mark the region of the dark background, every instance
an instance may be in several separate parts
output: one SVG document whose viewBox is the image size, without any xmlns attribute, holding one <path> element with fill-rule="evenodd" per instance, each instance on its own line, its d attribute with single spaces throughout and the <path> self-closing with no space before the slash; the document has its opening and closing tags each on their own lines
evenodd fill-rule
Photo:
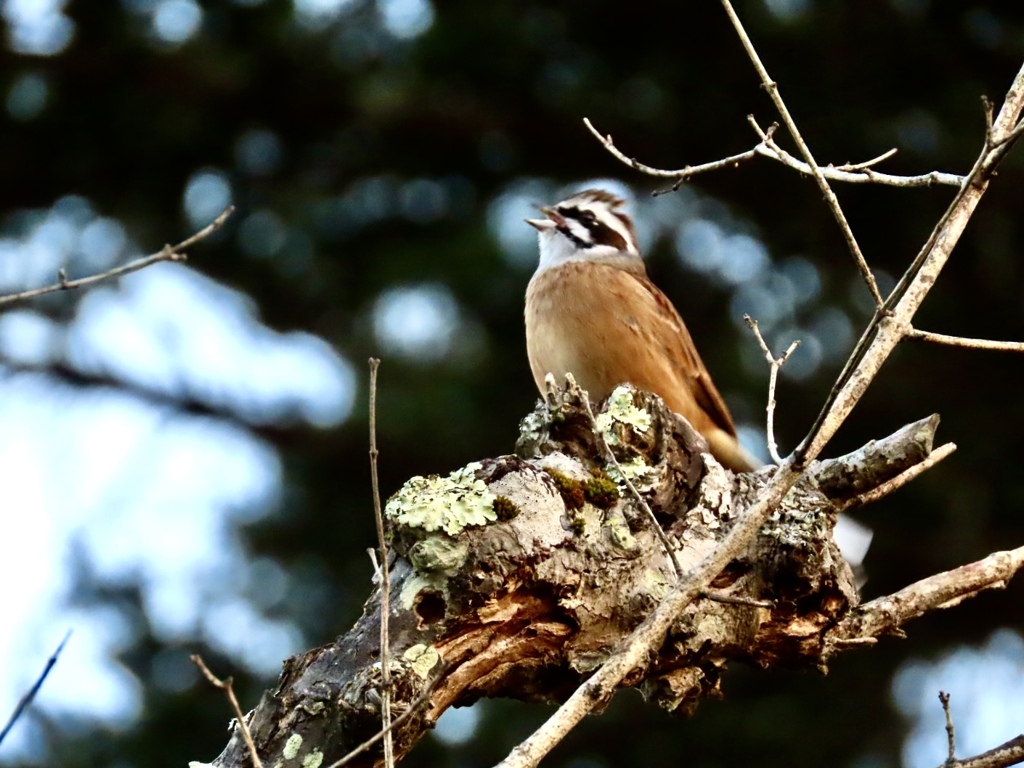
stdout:
<svg viewBox="0 0 1024 768">
<path fill-rule="evenodd" d="M 387 496 L 412 474 L 444 473 L 477 458 L 508 452 L 535 397 L 522 342 L 522 296 L 531 270 L 504 258 L 487 220 L 490 203 L 519 179 L 544 179 L 552 188 L 599 176 L 620 178 L 642 196 L 659 186 L 616 163 L 582 128 L 583 115 L 613 135 L 626 152 L 656 166 L 681 167 L 745 150 L 756 142 L 745 115 L 772 123 L 774 111 L 718 3 L 438 1 L 430 27 L 408 41 L 388 36 L 374 4 L 355 1 L 341 14 L 302 26 L 289 2 L 202 2 L 202 27 L 180 46 L 158 41 L 135 5 L 80 0 L 65 6 L 76 32 L 68 47 L 49 57 L 0 51 L 0 92 L 29 71 L 44 76 L 50 90 L 45 109 L 27 118 L 3 114 L 0 131 L 0 218 L 76 192 L 125 225 L 137 242 L 158 245 L 191 231 L 182 213 L 182 188 L 197 168 L 226 170 L 239 210 L 221 235 L 192 253 L 191 266 L 251 296 L 269 327 L 317 333 L 358 365 L 360 386 L 355 414 L 334 430 L 240 422 L 279 450 L 285 470 L 285 512 L 244 530 L 251 553 L 278 560 L 291 580 L 290 616 L 312 646 L 348 629 L 369 592 L 365 549 L 373 543 L 362 360 L 381 351 L 370 320 L 377 295 L 395 285 L 438 283 L 448 287 L 476 331 L 471 349 L 426 361 L 384 355 L 378 411 L 382 490 Z M 1024 8 L 1010 2 L 818 1 L 799 3 L 738 2 L 738 11 L 820 162 L 860 161 L 900 146 L 884 169 L 894 173 L 966 172 L 982 143 L 981 94 L 999 99 L 1024 59 Z M 908 656 L 934 658 L 959 644 L 981 644 L 996 627 L 1021 627 L 1023 587 L 1019 584 L 910 624 L 908 637 L 837 658 L 829 676 L 733 668 L 724 680 L 724 701 L 706 703 L 691 720 L 672 719 L 626 691 L 600 719 L 587 720 L 546 762 L 553 766 L 651 765 L 674 759 L 693 765 L 896 765 L 906 727 L 889 698 L 893 673 Z M 943 415 L 940 436 L 960 447 L 942 466 L 859 516 L 875 529 L 866 592 L 870 597 L 1024 541 L 1021 476 L 1024 358 L 909 344 L 897 351 L 829 451 L 839 453 L 935 411 Z M 134 588 L 120 584 L 115 595 L 84 577 L 79 588 L 143 622 L 140 639 L 119 657 L 144 685 L 144 716 L 119 731 L 49 716 L 44 763 L 65 766 L 183 766 L 191 759 L 212 759 L 226 741 L 227 704 L 200 679 L 176 695 L 146 684 L 162 642 L 147 630 Z M 1018 148 L 1006 162 L 917 321 L 925 330 L 1004 339 L 1024 339 L 1024 280 L 1020 258 L 1024 153 Z M 822 291 L 814 306 L 838 306 L 861 328 L 865 295 L 835 224 L 813 183 L 764 159 L 699 178 L 691 184 L 763 240 L 774 259 L 801 253 L 821 271 Z M 760 424 L 767 372 L 740 362 L 754 342 L 729 316 L 730 291 L 688 270 L 662 239 L 648 254 L 651 273 L 681 309 L 740 421 Z M 836 189 L 869 261 L 889 276 L 899 276 L 952 196 L 950 188 L 907 190 L 849 186 Z M 551 710 L 512 702 L 485 703 L 476 737 L 455 747 L 428 738 L 409 756 L 407 765 L 478 767 L 498 761 Z M 440 216 L 364 215 L 333 202 L 381 177 L 394 188 L 421 178 L 446 189 L 450 206 Z M 808 377 L 781 382 L 778 429 L 783 450 L 796 444 L 818 410 L 840 365 L 829 360 Z M 242 250 L 240 228 L 255 209 L 272 210 L 289 227 L 289 242 L 270 260 Z M 255 169 L 238 161 L 237 141 L 251 129 L 273 132 L 281 149 L 278 163 Z M 175 645 L 176 652 L 203 651 L 218 671 L 235 674 L 243 708 L 273 679 L 255 679 L 196 640 Z M 240 421 L 218 405 L 184 397 L 174 407 Z M 48 373 L 81 389 L 101 384 L 65 365 Z M 71 316 L 77 295 L 45 309 L 57 321 Z"/>
</svg>

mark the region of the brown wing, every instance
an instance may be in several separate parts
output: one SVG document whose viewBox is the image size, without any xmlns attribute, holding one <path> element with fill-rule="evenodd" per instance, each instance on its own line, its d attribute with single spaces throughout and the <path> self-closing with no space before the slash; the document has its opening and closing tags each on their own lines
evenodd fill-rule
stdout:
<svg viewBox="0 0 1024 768">
<path fill-rule="evenodd" d="M 735 425 L 724 401 L 714 384 L 706 367 L 701 359 L 687 327 L 671 302 L 659 288 L 644 273 L 629 271 L 641 290 L 645 291 L 661 310 L 655 314 L 656 320 L 662 327 L 649 329 L 653 336 L 657 338 L 685 375 L 692 380 L 693 392 L 698 403 L 714 421 L 719 426 L 731 435 L 735 435 Z"/>
</svg>

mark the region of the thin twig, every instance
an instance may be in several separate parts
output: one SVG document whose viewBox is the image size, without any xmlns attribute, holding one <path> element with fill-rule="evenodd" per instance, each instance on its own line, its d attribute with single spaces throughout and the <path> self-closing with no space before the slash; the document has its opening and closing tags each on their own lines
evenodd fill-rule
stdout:
<svg viewBox="0 0 1024 768">
<path fill-rule="evenodd" d="M 600 141 L 607 151 L 622 162 L 640 172 L 654 177 L 676 179 L 681 181 L 702 173 L 727 168 L 734 167 L 740 163 L 755 157 L 757 153 L 755 148 L 720 160 L 675 170 L 663 170 L 641 163 L 634 158 L 626 156 L 615 145 L 611 135 L 603 135 L 596 129 L 587 117 L 583 121 L 588 130 Z"/>
<path fill-rule="evenodd" d="M 394 729 L 402 724 L 428 702 L 437 683 L 444 677 L 449 665 L 445 665 L 423 691 L 411 702 L 406 710 L 396 717 L 386 728 L 379 731 L 374 735 L 353 749 L 347 754 L 326 768 L 342 768 L 363 752 L 367 750 L 383 738 L 390 735 Z"/>
<path fill-rule="evenodd" d="M 846 183 L 875 184 L 904 188 L 927 187 L 942 185 L 960 187 L 966 177 L 955 174 L 937 171 L 911 176 L 905 176 L 882 173 L 874 170 L 873 166 L 880 163 L 894 155 L 898 151 L 894 147 L 878 157 L 859 163 L 849 163 L 838 166 L 818 166 L 825 179 Z M 757 153 L 805 175 L 814 176 L 814 169 L 807 163 L 794 156 L 781 147 L 772 139 L 777 123 L 773 123 L 767 130 L 762 129 L 752 114 L 746 119 L 762 142 L 755 147 Z"/>
<path fill-rule="evenodd" d="M 769 75 L 732 5 L 730 0 L 720 0 L 729 18 L 760 78 L 790 134 L 800 151 L 800 154 L 809 166 L 816 181 L 845 238 L 853 256 L 877 306 L 884 303 L 873 274 L 864 257 L 855 237 L 834 193 L 805 141 L 780 94 L 778 85 Z"/>
<path fill-rule="evenodd" d="M 658 522 L 652 509 L 623 470 L 598 425 L 586 391 L 579 387 L 574 378 L 570 374 L 566 377 L 569 383 L 569 389 L 577 394 L 582 403 L 590 421 L 591 429 L 603 453 L 614 467 L 635 500 L 645 514 L 650 524 L 665 550 L 677 580 L 681 577 L 683 571 L 675 548 Z"/>
<path fill-rule="evenodd" d="M 906 334 L 907 338 L 945 345 L 984 350 L 995 351 L 1024 352 L 1024 342 L 1000 341 L 954 336 L 919 330 L 912 327 Z"/>
<path fill-rule="evenodd" d="M 950 695 L 940 690 L 938 696 L 944 711 L 945 716 L 948 747 L 948 760 L 950 763 L 955 761 L 955 733 L 950 708 Z"/>
<path fill-rule="evenodd" d="M 234 206 L 229 206 L 207 226 L 176 245 L 166 245 L 159 252 L 138 259 L 100 274 L 69 281 L 62 270 L 58 273 L 58 282 L 51 285 L 14 294 L 0 296 L 0 307 L 54 292 L 81 288 L 98 282 L 123 276 L 163 261 L 180 262 L 186 260 L 185 249 L 206 238 L 222 227 L 226 220 L 235 210 Z"/>
<path fill-rule="evenodd" d="M 242 711 L 233 690 L 233 679 L 229 677 L 223 680 L 215 676 L 207 666 L 199 654 L 192 654 L 190 659 L 200 670 L 209 682 L 219 689 L 224 690 L 234 710 L 236 719 L 250 753 L 255 768 L 264 768 L 259 756 L 256 747 Z"/>
<path fill-rule="evenodd" d="M 775 395 L 779 370 L 800 345 L 801 340 L 794 340 L 786 351 L 778 358 L 774 357 L 760 332 L 758 322 L 745 313 L 744 320 L 755 336 L 761 348 L 770 367 L 769 384 L 766 410 L 767 414 L 767 446 L 771 457 L 776 465 L 782 464 L 782 459 L 778 452 L 778 448 L 774 432 L 774 413 L 776 405 Z"/>
<path fill-rule="evenodd" d="M 749 150 L 721 159 L 697 165 L 689 165 L 679 169 L 661 169 L 643 163 L 625 154 L 615 145 L 611 135 L 601 134 L 588 119 L 584 117 L 584 124 L 610 154 L 620 161 L 641 173 L 654 177 L 675 180 L 672 190 L 678 189 L 681 183 L 692 177 L 703 173 L 732 168 L 758 155 L 777 162 L 804 175 L 813 175 L 813 168 L 779 147 L 773 142 L 769 145 L 763 140 Z M 964 181 L 962 176 L 936 171 L 913 176 L 903 176 L 876 172 L 871 167 L 892 156 L 897 150 L 891 149 L 880 156 L 861 163 L 820 167 L 820 171 L 825 178 L 833 181 L 846 183 L 875 184 L 905 188 L 934 186 L 938 185 L 959 186 Z M 757 130 L 759 135 L 764 134 L 770 138 L 775 127 L 769 127 L 768 131 Z M 752 115 L 747 119 L 753 121 Z"/>
<path fill-rule="evenodd" d="M 34 683 L 19 701 L 8 721 L 0 732 L 0 745 L 14 725 L 31 705 L 56 662 L 71 635 L 71 630 L 68 630 L 64 637 L 49 658 Z"/>
<path fill-rule="evenodd" d="M 802 464 L 808 455 L 817 456 L 858 402 L 884 362 L 906 335 L 916 311 L 935 283 L 978 204 L 985 193 L 999 163 L 1014 142 L 1005 138 L 1010 128 L 1016 125 L 1024 105 L 1024 66 L 1017 73 L 983 147 L 971 171 L 915 258 L 891 293 L 884 306 L 877 310 L 853 350 L 809 432 L 793 454 L 797 463 Z"/>
<path fill-rule="evenodd" d="M 371 478 L 375 519 L 381 561 L 380 574 L 381 613 L 380 630 L 380 657 L 382 673 L 382 731 L 385 735 L 384 744 L 384 761 L 386 768 L 393 768 L 394 764 L 391 709 L 391 681 L 389 660 L 390 576 L 388 550 L 381 506 L 377 463 L 378 455 L 376 432 L 376 410 L 377 376 L 380 360 L 372 357 L 368 361 L 370 373 L 369 396 L 369 430 Z"/>
<path fill-rule="evenodd" d="M 704 590 L 700 596 L 712 601 L 727 604 L 741 605 L 751 607 L 767 608 L 770 609 L 775 607 L 775 603 L 772 601 L 753 598 L 737 595 L 732 595 L 716 590 Z"/>
<path fill-rule="evenodd" d="M 872 166 L 891 156 L 896 150 L 892 149 L 879 157 L 859 164 L 849 164 L 836 167 L 830 166 L 818 167 L 822 174 L 828 180 L 846 183 L 873 184 L 903 188 L 929 187 L 941 185 L 960 187 L 965 177 L 955 174 L 937 171 L 911 176 L 903 176 L 883 173 L 873 170 Z M 747 116 L 748 121 L 762 140 L 755 148 L 758 154 L 774 160 L 791 169 L 808 176 L 814 176 L 814 169 L 810 165 L 794 156 L 779 146 L 772 138 L 772 128 L 775 124 L 766 131 L 762 130 L 752 115 Z"/>
<path fill-rule="evenodd" d="M 851 172 L 864 170 L 881 163 L 895 155 L 899 150 L 893 147 L 880 155 L 870 160 L 855 164 L 849 163 L 838 166 L 830 166 L 821 169 L 823 172 L 830 168 L 835 170 Z"/>
<path fill-rule="evenodd" d="M 868 491 L 850 499 L 842 505 L 842 510 L 848 509 L 872 503 L 890 494 L 899 488 L 905 485 L 949 456 L 956 450 L 957 446 L 953 443 L 947 443 L 931 452 L 924 460 Z"/>
</svg>

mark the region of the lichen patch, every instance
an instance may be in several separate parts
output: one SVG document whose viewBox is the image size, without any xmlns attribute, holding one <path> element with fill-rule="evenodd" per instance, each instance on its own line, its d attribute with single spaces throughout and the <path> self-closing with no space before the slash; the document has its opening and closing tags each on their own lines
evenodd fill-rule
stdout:
<svg viewBox="0 0 1024 768">
<path fill-rule="evenodd" d="M 497 496 L 490 492 L 484 482 L 475 476 L 482 464 L 474 462 L 445 476 L 413 477 L 386 503 L 385 515 L 399 525 L 429 532 L 441 530 L 453 537 L 469 526 L 482 526 L 499 519 L 493 505 Z"/>
<path fill-rule="evenodd" d="M 651 427 L 651 416 L 646 410 L 636 407 L 633 401 L 633 394 L 631 389 L 623 386 L 618 386 L 607 399 L 605 411 L 596 417 L 596 423 L 604 438 L 610 444 L 617 444 L 619 439 L 612 428 L 615 422 L 627 425 L 639 433 L 646 433 Z"/>
</svg>

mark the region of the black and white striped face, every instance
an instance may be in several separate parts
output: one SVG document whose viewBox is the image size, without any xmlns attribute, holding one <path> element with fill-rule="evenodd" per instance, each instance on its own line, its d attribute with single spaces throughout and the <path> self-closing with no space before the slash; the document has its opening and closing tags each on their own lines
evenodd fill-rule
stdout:
<svg viewBox="0 0 1024 768">
<path fill-rule="evenodd" d="M 552 207 L 544 207 L 540 209 L 548 218 L 526 221 L 539 231 L 540 259 L 539 270 L 559 265 L 567 261 L 601 261 L 634 257 L 639 258 L 634 227 L 629 216 L 620 210 L 624 200 L 602 190 L 585 190 Z"/>
</svg>

